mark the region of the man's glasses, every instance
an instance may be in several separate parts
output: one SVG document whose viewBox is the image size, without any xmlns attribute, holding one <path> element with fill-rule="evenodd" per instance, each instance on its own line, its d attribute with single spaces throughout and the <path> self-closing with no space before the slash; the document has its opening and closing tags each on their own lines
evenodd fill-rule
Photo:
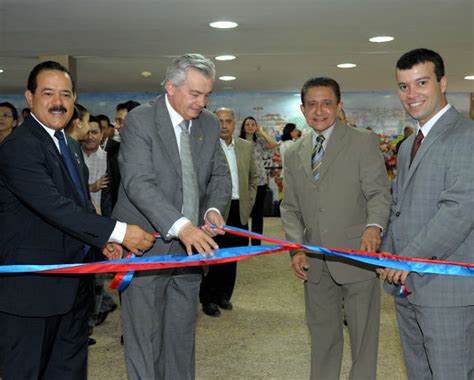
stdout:
<svg viewBox="0 0 474 380">
<path fill-rule="evenodd" d="M 0 113 L 0 118 L 13 118 L 13 114 L 9 113 Z"/>
</svg>

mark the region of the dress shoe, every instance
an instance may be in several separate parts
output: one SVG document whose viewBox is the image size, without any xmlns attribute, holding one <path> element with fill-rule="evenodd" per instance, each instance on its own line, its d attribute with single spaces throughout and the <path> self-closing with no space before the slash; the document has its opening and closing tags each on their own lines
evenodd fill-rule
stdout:
<svg viewBox="0 0 474 380">
<path fill-rule="evenodd" d="M 88 341 L 88 346 L 94 345 L 96 344 L 96 340 L 94 338 L 90 338 L 89 336 Z"/>
<path fill-rule="evenodd" d="M 214 317 L 219 317 L 221 313 L 218 307 L 215 303 L 205 303 L 204 305 L 203 303 L 202 309 L 205 314 Z"/>
<path fill-rule="evenodd" d="M 221 300 L 218 302 L 218 306 L 222 309 L 227 310 L 232 310 L 233 308 L 233 306 L 231 302 L 227 300 L 223 299 L 225 300 Z"/>
<path fill-rule="evenodd" d="M 95 326 L 98 326 L 105 322 L 106 319 L 109 313 L 109 311 L 104 311 L 106 312 L 99 312 L 97 315 L 97 317 L 96 321 Z"/>
</svg>

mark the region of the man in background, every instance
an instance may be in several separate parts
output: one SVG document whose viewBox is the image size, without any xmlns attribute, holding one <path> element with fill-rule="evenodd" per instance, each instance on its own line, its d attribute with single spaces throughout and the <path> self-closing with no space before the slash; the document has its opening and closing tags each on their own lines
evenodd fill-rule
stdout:
<svg viewBox="0 0 474 380">
<path fill-rule="evenodd" d="M 232 197 L 224 215 L 227 225 L 243 229 L 248 229 L 248 222 L 255 199 L 257 188 L 257 176 L 256 167 L 252 155 L 253 146 L 251 142 L 233 135 L 235 128 L 235 115 L 232 109 L 223 107 L 216 110 L 215 113 L 220 123 L 220 139 L 222 148 L 225 154 L 230 171 L 232 183 Z M 219 308 L 231 311 L 233 307 L 231 299 L 236 279 L 237 261 L 215 265 L 210 265 L 208 272 L 203 279 L 200 290 L 200 299 L 204 313 L 210 316 L 218 317 L 220 313 Z M 248 246 L 248 238 L 230 234 L 226 234 L 215 239 L 221 248 Z"/>
</svg>

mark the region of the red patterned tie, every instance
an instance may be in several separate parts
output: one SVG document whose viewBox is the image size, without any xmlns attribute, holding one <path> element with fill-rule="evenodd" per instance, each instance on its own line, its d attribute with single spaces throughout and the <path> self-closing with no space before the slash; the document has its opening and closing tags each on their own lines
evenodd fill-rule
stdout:
<svg viewBox="0 0 474 380">
<path fill-rule="evenodd" d="M 413 161 L 417 153 L 417 152 L 421 145 L 422 141 L 424 137 L 423 132 L 422 134 L 421 128 L 418 132 L 411 150 L 411 155 L 410 166 Z"/>
</svg>

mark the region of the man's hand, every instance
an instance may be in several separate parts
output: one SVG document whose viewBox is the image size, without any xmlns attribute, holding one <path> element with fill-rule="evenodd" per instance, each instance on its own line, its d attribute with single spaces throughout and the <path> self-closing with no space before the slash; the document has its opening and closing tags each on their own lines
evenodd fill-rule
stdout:
<svg viewBox="0 0 474 380">
<path fill-rule="evenodd" d="M 377 267 L 376 272 L 380 277 L 381 279 L 386 281 L 395 285 L 400 284 L 405 284 L 406 280 L 407 277 L 410 272 L 408 271 L 389 268 L 378 268 Z M 384 252 L 384 254 L 390 255 L 392 254 L 388 252 Z"/>
<path fill-rule="evenodd" d="M 186 223 L 182 228 L 179 233 L 179 238 L 186 248 L 187 253 L 190 257 L 193 253 L 193 246 L 201 256 L 206 257 L 206 253 L 210 256 L 214 256 L 212 249 L 217 249 L 219 248 L 215 241 L 205 232 L 191 223 Z"/>
<path fill-rule="evenodd" d="M 102 175 L 98 180 L 93 183 L 89 185 L 89 190 L 94 193 L 99 191 L 105 188 L 107 188 L 109 181 L 107 174 Z"/>
<path fill-rule="evenodd" d="M 406 280 L 407 277 L 410 272 L 408 271 L 389 268 L 377 268 L 376 271 L 379 275 L 381 279 L 386 281 L 395 285 L 400 284 L 405 284 Z"/>
<path fill-rule="evenodd" d="M 379 227 L 375 226 L 368 226 L 364 231 L 361 239 L 360 250 L 370 252 L 375 252 L 379 249 L 381 242 L 381 231 Z"/>
<path fill-rule="evenodd" d="M 308 266 L 307 262 L 307 258 L 305 254 L 303 252 L 299 252 L 292 257 L 292 262 L 291 266 L 293 271 L 296 276 L 297 277 L 302 280 L 306 280 Z"/>
<path fill-rule="evenodd" d="M 153 246 L 155 241 L 155 237 L 151 234 L 146 232 L 140 227 L 136 225 L 127 224 L 127 228 L 124 240 L 123 240 L 122 244 L 135 254 L 140 256 L 144 254 L 138 250 L 145 251 L 149 249 Z"/>
<path fill-rule="evenodd" d="M 225 234 L 225 232 L 221 229 L 218 227 L 221 227 L 225 225 L 225 221 L 222 216 L 222 215 L 217 212 L 213 210 L 212 210 L 207 213 L 205 220 L 205 224 L 202 228 L 208 235 L 212 237 Z M 214 224 L 217 228 L 213 228 L 209 227 Z"/>
<path fill-rule="evenodd" d="M 116 243 L 106 243 L 102 250 L 102 253 L 110 260 L 117 260 L 122 258 L 123 256 L 123 249 L 121 245 Z"/>
</svg>

